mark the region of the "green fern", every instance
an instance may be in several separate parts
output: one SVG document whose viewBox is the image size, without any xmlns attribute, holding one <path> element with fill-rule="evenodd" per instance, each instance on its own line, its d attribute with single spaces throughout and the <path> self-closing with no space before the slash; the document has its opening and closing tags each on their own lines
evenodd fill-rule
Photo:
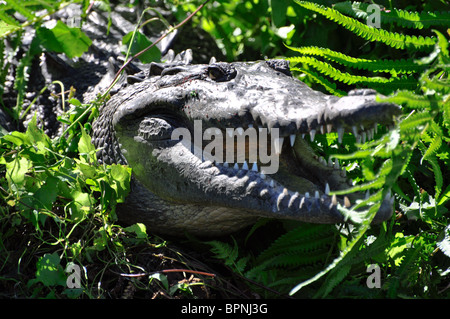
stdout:
<svg viewBox="0 0 450 319">
<path fill-rule="evenodd" d="M 251 256 L 246 256 L 239 259 L 239 248 L 237 243 L 233 237 L 233 247 L 230 244 L 218 241 L 209 241 L 205 243 L 211 246 L 211 250 L 215 255 L 216 258 L 223 260 L 225 265 L 229 266 L 232 270 L 240 274 L 242 274 L 244 271 Z"/>
<path fill-rule="evenodd" d="M 405 50 L 408 56 L 415 56 L 417 51 L 434 49 L 428 56 L 419 59 L 383 60 L 356 58 L 325 48 L 314 47 L 288 48 L 301 55 L 290 58 L 295 70 L 303 72 L 308 75 L 313 74 L 312 82 L 321 84 L 329 91 L 336 90 L 331 81 L 339 82 L 351 86 L 368 86 L 389 96 L 378 97 L 378 101 L 395 103 L 403 106 L 406 114 L 400 118 L 398 127 L 377 139 L 358 146 L 354 153 L 331 155 L 338 159 L 357 162 L 362 178 L 352 188 L 334 193 L 338 195 L 369 190 L 376 190 L 365 200 L 359 201 L 354 208 L 363 211 L 357 214 L 354 210 L 341 209 L 359 226 L 352 232 L 353 238 L 342 250 L 338 257 L 320 272 L 297 285 L 291 290 L 291 294 L 323 278 L 321 289 L 316 293 L 315 297 L 326 297 L 339 285 L 347 280 L 352 265 L 363 263 L 373 257 L 381 254 L 390 243 L 384 239 L 374 246 L 364 247 L 362 240 L 368 230 L 366 222 L 370 220 L 384 198 L 393 188 L 404 201 L 413 201 L 398 181 L 403 175 L 410 181 L 412 192 L 419 200 L 418 207 L 424 208 L 421 196 L 423 191 L 413 176 L 414 164 L 412 159 L 417 150 L 421 151 L 420 166 L 424 171 L 429 172 L 434 180 L 434 198 L 431 203 L 445 204 L 450 187 L 446 186 L 445 167 L 439 159 L 447 159 L 450 152 L 448 135 L 450 127 L 450 83 L 448 78 L 450 61 L 448 40 L 439 31 L 434 31 L 437 37 L 412 37 L 367 27 L 352 17 L 367 18 L 367 14 L 347 17 L 335 10 L 347 13 L 343 8 L 351 5 L 353 9 L 360 5 L 356 3 L 337 4 L 333 9 L 309 2 L 296 0 L 298 4 L 344 26 L 356 35 L 368 40 Z M 389 279 L 387 295 L 395 296 L 401 288 L 410 283 L 422 251 L 419 244 L 419 249 L 409 251 L 403 260 L 402 267 Z M 432 19 L 432 14 L 422 13 L 410 13 L 398 10 L 388 14 L 382 14 L 382 22 L 391 22 L 396 14 L 399 25 L 417 28 L 426 25 L 446 25 L 439 19 L 447 17 L 447 13 L 436 14 L 436 19 Z M 339 70 L 335 66 L 364 71 L 368 76 L 357 75 Z M 426 204 L 428 210 L 435 206 L 435 216 L 438 209 L 436 204 Z M 431 217 L 423 217 L 427 222 L 432 223 Z M 366 4 L 359 8 L 367 9 Z M 325 80 L 318 81 L 322 76 Z"/>
<path fill-rule="evenodd" d="M 381 60 L 373 60 L 351 57 L 342 53 L 331 50 L 327 48 L 313 47 L 301 47 L 299 48 L 287 46 L 290 49 L 303 55 L 311 55 L 321 57 L 327 60 L 335 62 L 345 66 L 361 70 L 365 70 L 375 72 L 382 72 L 399 74 L 406 73 L 414 73 L 423 71 L 426 67 L 426 65 L 421 64 L 416 61 L 411 59 L 389 60 L 385 59 Z"/>
<path fill-rule="evenodd" d="M 294 67 L 290 67 L 291 71 L 297 71 L 303 74 L 304 74 L 308 75 L 311 80 L 315 83 L 317 83 L 324 87 L 327 91 L 334 95 L 341 97 L 346 95 L 346 92 L 345 92 L 341 90 L 337 89 L 336 84 L 331 82 L 330 81 L 313 70 L 308 70 L 304 68 Z"/>
<path fill-rule="evenodd" d="M 299 71 L 303 69 L 295 68 L 295 65 L 300 63 L 311 66 L 321 74 L 326 76 L 336 81 L 342 82 L 347 85 L 356 85 L 359 87 L 364 87 L 368 86 L 379 89 L 380 93 L 386 94 L 390 93 L 394 90 L 399 88 L 413 90 L 417 88 L 417 80 L 408 76 L 386 78 L 386 77 L 375 76 L 371 77 L 361 76 L 350 74 L 346 72 L 342 72 L 328 63 L 316 59 L 312 57 L 304 56 L 292 57 L 287 59 L 293 64 L 292 71 Z M 329 88 L 332 86 L 328 85 L 324 87 L 331 92 L 329 93 L 335 93 Z"/>
<path fill-rule="evenodd" d="M 409 47 L 413 47 L 418 50 L 425 51 L 430 51 L 436 42 L 436 39 L 432 37 L 414 36 L 406 35 L 399 33 L 390 32 L 382 29 L 378 29 L 360 22 L 350 17 L 343 15 L 337 10 L 310 2 L 298 0 L 294 1 L 304 8 L 315 12 L 324 16 L 328 19 L 337 23 L 361 37 L 369 41 L 378 41 L 397 49 L 405 49 Z"/>
<path fill-rule="evenodd" d="M 266 285 L 279 289 L 290 289 L 295 282 L 301 278 L 306 279 L 313 269 L 321 268 L 332 255 L 333 251 L 332 243 L 336 236 L 336 232 L 333 226 L 327 225 L 301 224 L 302 225 L 288 232 L 277 239 L 252 262 L 253 267 L 245 272 L 245 277 L 261 282 Z"/>
<path fill-rule="evenodd" d="M 419 29 L 428 28 L 434 26 L 450 26 L 450 12 L 414 12 L 393 8 L 389 10 L 380 10 L 380 19 L 382 24 L 390 24 L 394 23 L 401 27 Z M 340 12 L 347 15 L 366 20 L 368 17 L 368 6 L 371 4 L 365 3 L 346 1 L 335 4 L 333 8 Z"/>
<path fill-rule="evenodd" d="M 257 261 L 261 262 L 270 258 L 284 254 L 289 255 L 301 255 L 302 253 L 314 251 L 323 248 L 327 245 L 334 234 L 333 229 L 328 225 L 311 225 L 305 224 L 283 235 L 273 242 L 266 250 L 261 253 L 257 259 Z"/>
</svg>

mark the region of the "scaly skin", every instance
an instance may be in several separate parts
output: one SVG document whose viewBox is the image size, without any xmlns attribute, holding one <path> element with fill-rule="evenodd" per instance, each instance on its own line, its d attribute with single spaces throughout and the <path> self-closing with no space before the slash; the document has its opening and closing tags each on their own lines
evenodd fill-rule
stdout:
<svg viewBox="0 0 450 319">
<path fill-rule="evenodd" d="M 127 164 L 132 167 L 134 175 L 131 194 L 119 211 L 119 217 L 129 222 L 144 222 L 152 231 L 177 235 L 187 232 L 197 235 L 215 236 L 232 232 L 253 223 L 260 217 L 285 218 L 316 223 L 339 223 L 345 221 L 337 206 L 351 206 L 350 199 L 327 195 L 329 191 L 349 188 L 344 173 L 336 163 L 327 163 L 313 152 L 303 135 L 312 139 L 321 132 L 336 131 L 341 141 L 344 132 L 352 132 L 359 138 L 373 135 L 373 129 L 362 132 L 361 127 L 374 128 L 376 124 L 392 125 L 394 116 L 400 114 L 400 108 L 392 104 L 375 102 L 373 91 L 365 90 L 340 98 L 315 91 L 291 76 L 287 62 L 282 60 L 253 62 L 219 63 L 213 62 L 208 65 L 191 65 L 188 51 L 170 64 L 152 64 L 148 72 L 130 77 L 130 81 L 137 82 L 120 91 L 105 105 L 93 127 L 93 142 L 99 148 L 98 157 L 102 162 Z M 261 150 L 261 144 L 237 158 L 216 157 L 210 160 L 197 152 L 216 139 L 226 145 L 225 155 L 231 144 L 225 143 L 228 129 L 236 129 L 236 137 L 256 132 L 258 140 L 268 131 L 269 148 L 267 155 L 280 155 L 270 158 L 279 160 L 277 169 L 269 174 L 267 161 L 262 161 L 260 152 L 256 158 L 252 155 Z M 201 126 L 200 136 L 208 128 L 213 129 L 214 138 L 191 146 L 179 132 L 190 133 L 191 137 L 196 137 Z M 384 221 L 392 215 L 391 197 L 386 197 L 382 203 L 375 220 Z"/>
</svg>

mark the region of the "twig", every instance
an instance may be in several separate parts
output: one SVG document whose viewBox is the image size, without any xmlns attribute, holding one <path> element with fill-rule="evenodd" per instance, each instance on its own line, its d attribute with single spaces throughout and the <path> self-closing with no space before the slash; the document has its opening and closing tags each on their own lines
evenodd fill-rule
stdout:
<svg viewBox="0 0 450 319">
<path fill-rule="evenodd" d="M 134 55 L 129 59 L 125 62 L 116 74 L 112 82 L 108 88 L 105 93 L 109 92 L 115 84 L 123 71 L 133 60 L 143 54 L 149 50 L 161 41 L 171 33 L 181 27 L 185 24 L 199 11 L 211 0 L 207 0 L 203 3 L 193 12 L 181 22 L 175 26 L 169 29 L 153 43 L 147 47 L 143 50 Z"/>
<path fill-rule="evenodd" d="M 199 271 L 192 270 L 186 269 L 166 269 L 164 270 L 146 273 L 132 274 L 123 274 L 125 273 L 120 274 L 121 276 L 126 277 L 143 277 L 151 275 L 158 273 L 163 273 L 182 272 L 197 274 L 212 277 L 216 277 L 216 275 L 212 273 L 210 273 Z"/>
</svg>

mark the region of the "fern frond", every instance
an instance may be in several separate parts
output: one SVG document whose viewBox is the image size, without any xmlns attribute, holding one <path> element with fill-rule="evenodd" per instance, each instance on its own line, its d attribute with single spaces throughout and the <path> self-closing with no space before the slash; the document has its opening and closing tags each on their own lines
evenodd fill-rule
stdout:
<svg viewBox="0 0 450 319">
<path fill-rule="evenodd" d="M 382 24 L 390 24 L 394 23 L 401 27 L 419 29 L 428 28 L 432 26 L 450 26 L 450 12 L 421 12 L 409 11 L 393 8 L 390 10 L 380 10 L 380 19 Z M 335 9 L 342 13 L 366 20 L 368 17 L 368 8 L 369 4 L 365 3 L 345 1 L 334 5 Z"/>
<path fill-rule="evenodd" d="M 356 245 L 360 242 L 368 228 L 370 227 L 370 224 L 378 210 L 377 207 L 371 207 L 368 211 L 368 218 L 363 221 L 361 225 L 357 230 L 354 237 L 340 253 L 340 255 L 333 260 L 327 267 L 312 277 L 307 280 L 300 283 L 293 288 L 291 290 L 289 294 L 292 295 L 296 293 L 301 289 L 306 286 L 318 280 L 340 265 L 340 264 L 345 262 L 350 255 L 350 257 L 354 254 L 353 250 Z"/>
<path fill-rule="evenodd" d="M 327 63 L 308 56 L 303 56 L 299 57 L 292 57 L 287 59 L 294 64 L 300 63 L 304 63 L 309 65 L 315 68 L 322 74 L 324 74 L 338 81 L 351 85 L 357 83 L 380 83 L 385 84 L 389 82 L 389 80 L 383 77 L 372 77 L 358 76 L 347 73 L 344 73 Z"/>
<path fill-rule="evenodd" d="M 314 81 L 314 82 L 319 84 L 323 86 L 328 92 L 339 97 L 345 96 L 346 94 L 347 93 L 336 88 L 336 84 L 332 83 L 315 72 L 310 70 L 307 70 L 295 67 L 291 67 L 291 71 L 297 71 L 306 74 L 311 77 Z"/>
<path fill-rule="evenodd" d="M 224 261 L 224 264 L 228 266 L 238 273 L 242 274 L 242 273 L 247 265 L 250 256 L 246 256 L 242 258 L 238 258 L 239 256 L 239 252 L 238 245 L 235 239 L 233 237 L 233 246 L 227 243 L 218 241 L 217 240 L 213 241 L 205 242 L 212 247 L 211 250 L 215 255 L 215 257 Z"/>
<path fill-rule="evenodd" d="M 273 242 L 274 243 L 259 255 L 257 260 L 261 262 L 275 256 L 279 256 L 285 254 L 301 254 L 315 250 L 327 245 L 334 236 L 333 230 L 327 225 L 310 225 L 306 224 L 286 233 Z"/>
<path fill-rule="evenodd" d="M 337 267 L 333 269 L 327 277 L 324 284 L 323 285 L 320 290 L 316 293 L 316 297 L 320 296 L 323 298 L 327 296 L 337 285 L 341 283 L 344 278 L 348 275 L 351 269 L 351 265 L 343 265 Z"/>
<path fill-rule="evenodd" d="M 425 87 L 429 90 L 433 90 L 439 92 L 443 94 L 449 94 L 450 92 L 450 80 L 448 79 L 439 79 L 437 75 L 432 78 L 428 77 L 430 72 L 426 72 L 421 76 L 420 81 L 423 87 Z"/>
<path fill-rule="evenodd" d="M 414 73 L 423 71 L 427 66 L 420 64 L 413 60 L 407 60 L 403 59 L 399 60 L 372 60 L 352 57 L 339 52 L 334 51 L 327 48 L 322 48 L 313 46 L 307 47 L 299 47 L 301 48 L 286 46 L 290 49 L 304 55 L 310 55 L 319 56 L 329 60 L 351 68 L 360 69 L 376 72 L 387 72 L 391 73 L 394 72 L 398 74 L 403 73 Z"/>
<path fill-rule="evenodd" d="M 432 109 L 433 105 L 439 105 L 442 103 L 431 96 L 418 95 L 410 91 L 402 90 L 391 96 L 387 97 L 377 97 L 377 101 L 382 102 L 389 102 L 404 106 L 409 108 L 416 109 Z"/>
<path fill-rule="evenodd" d="M 399 33 L 390 32 L 382 29 L 379 29 L 369 26 L 358 21 L 353 18 L 343 15 L 337 10 L 306 1 L 296 0 L 294 1 L 301 6 L 324 16 L 329 20 L 334 21 L 355 34 L 369 41 L 378 41 L 397 49 L 404 49 L 410 47 L 412 47 L 418 50 L 428 50 L 434 46 L 436 42 L 435 37 L 429 37 L 404 35 Z"/>
<path fill-rule="evenodd" d="M 320 250 L 311 252 L 311 253 L 286 254 L 282 254 L 278 256 L 272 257 L 266 265 L 267 268 L 272 268 L 287 267 L 298 268 L 302 266 L 309 265 L 313 265 L 317 263 L 322 265 L 326 259 L 329 253 L 328 249 L 322 249 Z"/>
<path fill-rule="evenodd" d="M 409 133 L 414 132 L 420 127 L 425 125 L 429 123 L 433 118 L 433 116 L 428 112 L 422 112 L 414 113 L 400 123 L 400 131 L 403 135 L 407 136 Z"/>
<path fill-rule="evenodd" d="M 415 275 L 416 271 L 411 271 L 414 266 L 414 265 L 419 257 L 419 254 L 423 248 L 422 246 L 418 246 L 417 248 L 410 248 L 404 251 L 406 252 L 399 266 L 397 267 L 396 268 L 395 275 L 397 275 L 401 281 L 407 281 L 411 276 Z"/>
<path fill-rule="evenodd" d="M 439 197 L 443 187 L 444 181 L 442 171 L 438 162 L 435 154 L 442 145 L 442 138 L 437 133 L 432 140 L 432 142 L 427 146 L 424 145 L 423 141 L 419 141 L 418 145 L 423 155 L 421 161 L 421 165 L 425 159 L 431 166 L 434 174 L 435 183 L 436 197 L 437 198 Z M 422 134 L 427 135 L 427 131 Z"/>
<path fill-rule="evenodd" d="M 299 57 L 292 57 L 287 59 L 294 65 L 299 63 L 303 63 L 311 66 L 318 70 L 322 74 L 327 76 L 337 81 L 350 85 L 370 86 L 375 89 L 378 89 L 379 93 L 387 94 L 398 89 L 415 89 L 417 86 L 417 80 L 408 76 L 387 78 L 378 76 L 370 77 L 354 75 L 339 70 L 327 63 L 308 56 L 301 56 Z"/>
</svg>

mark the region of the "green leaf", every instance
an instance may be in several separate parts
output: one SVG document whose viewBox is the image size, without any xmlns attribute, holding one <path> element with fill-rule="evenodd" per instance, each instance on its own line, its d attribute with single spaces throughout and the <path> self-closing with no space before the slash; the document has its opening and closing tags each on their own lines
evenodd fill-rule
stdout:
<svg viewBox="0 0 450 319">
<path fill-rule="evenodd" d="M 126 166 L 113 164 L 110 171 L 111 177 L 114 181 L 109 185 L 117 192 L 117 202 L 121 202 L 124 200 L 130 189 L 131 172 L 131 168 Z"/>
<path fill-rule="evenodd" d="M 36 33 L 41 43 L 47 50 L 60 53 L 65 53 L 70 58 L 78 57 L 87 51 L 92 42 L 79 28 L 71 28 L 59 20 L 54 28 L 50 29 L 43 27 L 37 29 Z"/>
<path fill-rule="evenodd" d="M 42 282 L 46 287 L 58 285 L 65 286 L 66 284 L 66 276 L 62 267 L 60 264 L 60 258 L 56 252 L 52 254 L 46 254 L 40 258 L 37 263 L 36 280 Z"/>
<path fill-rule="evenodd" d="M 286 12 L 287 8 L 291 1 L 289 0 L 271 0 L 270 2 L 272 9 L 272 17 L 274 25 L 279 28 L 279 27 L 283 27 L 286 23 Z"/>
<path fill-rule="evenodd" d="M 6 176 L 8 181 L 10 185 L 13 184 L 19 186 L 24 183 L 25 175 L 32 166 L 32 163 L 27 158 L 23 157 L 20 158 L 15 158 L 15 160 L 10 162 L 6 163 Z"/>
<path fill-rule="evenodd" d="M 45 154 L 48 152 L 46 148 L 50 147 L 51 143 L 50 139 L 46 133 L 41 129 L 37 127 L 37 125 L 36 114 L 29 123 L 27 129 L 26 133 L 26 137 L 28 138 L 29 143 L 37 147 L 37 153 L 40 154 Z"/>
<path fill-rule="evenodd" d="M 123 37 L 122 41 L 123 45 L 129 46 L 131 43 L 131 47 L 129 48 L 131 55 L 135 55 L 145 49 L 153 43 L 144 35 L 138 31 L 130 32 Z M 148 63 L 160 61 L 161 57 L 161 53 L 159 49 L 155 46 L 153 47 L 138 57 L 139 60 L 144 63 Z"/>
<path fill-rule="evenodd" d="M 12 32 L 19 29 L 21 27 L 16 26 L 12 24 L 9 24 L 2 20 L 0 20 L 0 37 L 2 37 L 4 35 Z"/>
<path fill-rule="evenodd" d="M 90 211 L 94 201 L 88 193 L 81 192 L 81 191 L 76 190 L 72 192 L 71 196 L 73 200 L 69 205 L 72 219 L 76 220 L 77 221 L 82 219 L 86 216 L 86 212 Z"/>
<path fill-rule="evenodd" d="M 44 208 L 50 211 L 52 208 L 53 204 L 57 197 L 58 191 L 58 184 L 59 180 L 55 177 L 51 176 L 49 176 L 46 180 L 44 184 L 35 192 L 34 197 L 40 207 Z"/>
<path fill-rule="evenodd" d="M 136 234 L 137 238 L 147 238 L 146 227 L 144 224 L 140 223 L 136 223 L 131 226 L 124 228 L 125 231 L 132 232 Z"/>
<path fill-rule="evenodd" d="M 96 161 L 96 151 L 94 146 L 92 143 L 91 138 L 86 132 L 84 128 L 81 128 L 81 137 L 78 144 L 78 150 L 81 155 L 86 155 L 90 156 L 87 158 L 93 159 L 91 160 Z"/>
<path fill-rule="evenodd" d="M 169 289 L 169 283 L 166 275 L 165 275 L 161 273 L 155 273 L 151 275 L 150 274 L 149 278 L 153 278 L 156 279 L 162 283 L 163 287 L 167 290 Z"/>
</svg>

